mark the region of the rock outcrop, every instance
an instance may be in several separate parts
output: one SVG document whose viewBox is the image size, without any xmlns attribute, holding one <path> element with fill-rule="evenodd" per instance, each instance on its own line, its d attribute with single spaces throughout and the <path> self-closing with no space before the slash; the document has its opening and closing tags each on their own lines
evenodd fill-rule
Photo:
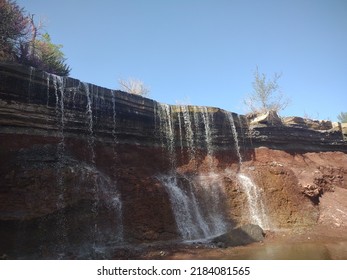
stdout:
<svg viewBox="0 0 347 280">
<path fill-rule="evenodd" d="M 347 152 L 346 147 L 346 141 L 344 140 L 343 123 L 342 126 L 338 123 L 334 125 L 329 121 L 316 121 L 299 117 L 289 117 L 281 119 L 272 113 L 267 113 L 267 114 L 250 119 L 249 136 L 253 139 L 252 143 L 254 147 L 264 146 L 278 150 L 308 152 L 339 151 Z"/>
<path fill-rule="evenodd" d="M 0 255 L 5 254 L 11 258 L 97 258 L 103 250 L 127 244 L 160 241 L 177 241 L 187 238 L 203 237 L 253 222 L 246 206 L 250 199 L 236 177 L 241 171 L 256 183 L 272 228 L 315 225 L 319 217 L 319 198 L 312 200 L 305 190 L 306 185 L 316 185 L 321 195 L 336 188 L 346 188 L 347 145 L 343 137 L 343 126 L 315 125 L 296 120 L 266 123 L 254 121 L 251 125 L 246 117 L 215 108 L 192 106 L 170 106 L 142 97 L 85 83 L 75 79 L 58 77 L 35 69 L 13 64 L 0 64 Z M 180 229 L 180 223 L 197 224 L 196 228 Z M 177 213 L 177 206 L 185 208 L 183 212 Z M 174 183 L 176 189 L 168 191 Z M 177 221 L 181 213 L 182 222 Z M 180 195 L 181 201 L 174 201 Z"/>
<path fill-rule="evenodd" d="M 212 244 L 214 244 L 219 247 L 229 247 L 246 245 L 255 242 L 260 242 L 264 240 L 265 233 L 264 232 L 262 228 L 257 225 L 249 224 L 245 224 L 245 225 L 238 227 L 234 229 L 229 232 L 217 237 L 212 240 Z"/>
</svg>

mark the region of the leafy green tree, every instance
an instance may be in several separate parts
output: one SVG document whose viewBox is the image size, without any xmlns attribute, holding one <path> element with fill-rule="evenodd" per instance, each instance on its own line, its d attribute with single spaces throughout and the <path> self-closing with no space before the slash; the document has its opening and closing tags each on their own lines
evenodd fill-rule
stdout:
<svg viewBox="0 0 347 280">
<path fill-rule="evenodd" d="M 61 51 L 62 45 L 57 45 L 52 43 L 49 33 L 44 33 L 41 38 L 32 42 L 33 46 L 32 46 L 35 51 L 31 57 L 29 57 L 29 61 L 37 67 L 48 72 L 59 75 L 63 76 L 67 76 L 69 74 L 70 70 L 69 66 L 65 62 L 65 58 L 63 52 Z"/>
<path fill-rule="evenodd" d="M 257 67 L 254 73 L 254 80 L 252 84 L 253 92 L 247 97 L 244 100 L 245 105 L 247 106 L 252 113 L 264 113 L 268 111 L 273 111 L 278 112 L 286 108 L 289 103 L 289 99 L 282 93 L 278 84 L 278 81 L 282 75 L 275 73 L 273 79 L 267 79 L 266 75 L 263 73 L 260 74 Z"/>
<path fill-rule="evenodd" d="M 4 61 L 13 61 L 16 59 L 19 49 L 20 43 L 24 40 L 26 40 L 29 33 L 29 17 L 25 15 L 24 9 L 19 7 L 14 1 L 8 0 L 0 0 L 0 60 Z"/>
<path fill-rule="evenodd" d="M 35 24 L 33 15 L 28 14 L 21 8 L 17 5 L 15 1 L 9 0 L 0 0 L 0 61 L 13 61 L 32 66 L 51 73 L 63 76 L 69 75 L 70 70 L 69 66 L 65 63 L 66 59 L 62 51 L 62 45 L 53 44 L 48 33 L 40 34 L 40 30 L 42 26 L 41 21 L 39 24 Z"/>
<path fill-rule="evenodd" d="M 337 117 L 339 121 L 339 122 L 343 123 L 347 123 L 347 112 L 341 112 Z"/>
</svg>

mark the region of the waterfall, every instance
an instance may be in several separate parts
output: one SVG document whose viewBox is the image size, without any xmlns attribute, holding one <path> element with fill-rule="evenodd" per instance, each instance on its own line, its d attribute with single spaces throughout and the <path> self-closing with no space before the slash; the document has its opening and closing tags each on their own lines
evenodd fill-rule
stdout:
<svg viewBox="0 0 347 280">
<path fill-rule="evenodd" d="M 217 236 L 222 234 L 226 232 L 228 227 L 222 207 L 223 203 L 223 199 L 225 196 L 223 175 L 222 177 L 218 174 L 210 171 L 210 172 L 203 174 L 199 174 L 193 181 L 192 179 L 192 184 L 195 185 L 195 189 L 197 189 L 201 192 L 200 197 L 202 204 L 206 206 L 205 213 L 206 219 L 210 227 L 210 236 Z"/>
<path fill-rule="evenodd" d="M 58 153 L 59 169 L 61 169 L 64 164 L 65 142 L 65 137 L 64 132 L 65 124 L 64 103 L 64 88 L 65 86 L 63 77 L 58 76 L 51 74 L 53 78 L 54 92 L 56 99 L 56 104 L 55 109 L 58 120 L 59 134 L 60 142 L 59 140 L 58 149 Z M 60 173 L 59 177 L 61 182 L 58 184 L 62 186 L 64 185 L 62 176 Z M 64 196 L 63 192 L 59 195 Z M 60 98 L 58 93 L 58 92 L 60 93 Z"/>
<path fill-rule="evenodd" d="M 158 106 L 157 110 L 159 118 L 160 126 L 160 133 L 162 144 L 167 148 L 172 171 L 175 172 L 176 163 L 175 146 L 175 139 L 173 123 L 170 105 L 158 103 L 157 106 Z"/>
<path fill-rule="evenodd" d="M 94 165 L 95 163 L 95 157 L 94 144 L 95 142 L 93 128 L 93 118 L 92 105 L 91 94 L 89 89 L 89 85 L 87 83 L 83 83 L 84 88 L 85 90 L 87 101 L 86 110 L 86 114 L 88 125 L 89 136 L 88 140 L 88 144 L 91 151 L 91 161 Z"/>
<path fill-rule="evenodd" d="M 77 169 L 76 173 L 81 172 L 80 176 L 83 178 L 89 178 L 98 185 L 98 195 L 100 199 L 105 203 L 107 208 L 114 211 L 115 220 L 117 223 L 117 228 L 114 234 L 113 239 L 117 242 L 122 242 L 124 238 L 123 235 L 123 228 L 122 207 L 122 203 L 120 195 L 115 184 L 111 178 L 101 172 L 94 166 L 86 164 L 82 164 L 78 166 L 79 172 Z"/>
<path fill-rule="evenodd" d="M 241 172 L 240 171 L 237 175 L 238 182 L 240 183 L 242 190 L 246 195 L 248 206 L 248 213 L 250 220 L 250 222 L 258 225 L 264 229 L 270 229 L 270 224 L 266 212 L 263 201 L 262 192 L 261 190 L 248 176 Z M 227 112 L 227 116 L 229 120 L 237 154 L 240 166 L 242 166 L 242 156 L 241 156 L 237 133 L 234 120 L 231 112 Z"/>
<path fill-rule="evenodd" d="M 185 132 L 185 137 L 187 148 L 189 154 L 189 158 L 190 160 L 195 159 L 195 152 L 194 145 L 193 132 L 191 123 L 190 116 L 188 109 L 188 106 L 181 105 L 180 107 L 183 117 Z"/>
<path fill-rule="evenodd" d="M 206 239 L 223 233 L 227 230 L 227 225 L 221 207 L 224 188 L 223 181 L 216 174 L 212 172 L 212 163 L 210 170 L 206 174 L 184 175 L 176 173 L 177 164 L 175 153 L 176 137 L 173 113 L 169 105 L 158 103 L 156 110 L 159 117 L 160 127 L 160 131 L 162 142 L 166 147 L 171 165 L 171 170 L 168 175 L 162 174 L 157 177 L 168 193 L 176 223 L 179 232 L 183 240 L 189 240 Z M 184 125 L 185 144 L 186 142 L 189 161 L 195 160 L 195 153 L 196 149 L 194 143 L 192 125 L 188 109 L 184 106 L 180 106 L 177 115 L 177 119 L 180 138 L 179 141 L 182 149 L 183 138 L 182 133 Z M 211 157 L 213 154 L 213 150 L 211 132 L 211 118 L 208 113 L 207 108 L 203 107 L 201 112 L 204 125 L 204 130 L 207 153 Z M 194 107 L 193 121 L 194 119 L 195 135 L 199 135 L 199 117 L 200 113 Z M 182 116 L 183 121 L 179 120 Z"/>
<path fill-rule="evenodd" d="M 57 151 L 58 158 L 57 167 L 57 175 L 58 197 L 56 204 L 58 211 L 64 210 L 66 206 L 65 195 L 66 191 L 65 182 L 63 171 L 65 164 L 65 138 L 64 131 L 65 125 L 64 102 L 64 92 L 65 88 L 64 81 L 63 77 L 58 76 L 51 74 L 54 88 L 54 93 L 56 101 L 55 108 L 57 119 L 57 125 L 59 129 L 59 136 L 60 140 L 58 144 Z M 68 229 L 65 215 L 61 211 L 58 219 L 58 232 L 59 240 L 57 246 L 57 253 L 60 258 L 64 257 L 67 240 L 67 233 Z"/>
<path fill-rule="evenodd" d="M 102 232 L 100 232 L 100 226 L 98 223 L 99 209 L 102 202 L 106 203 L 107 207 L 115 210 L 115 220 L 117 221 L 118 225 L 116 232 L 114 232 L 114 238 L 116 242 L 123 241 L 122 205 L 120 196 L 111 179 L 97 170 L 96 163 L 96 156 L 94 148 L 95 144 L 95 139 L 93 127 L 94 127 L 93 116 L 93 98 L 95 101 L 95 95 L 98 95 L 98 91 L 91 93 L 89 84 L 83 83 L 87 101 L 85 114 L 87 122 L 89 135 L 88 140 L 88 145 L 90 152 L 90 159 L 91 163 L 86 170 L 94 174 L 91 179 L 94 186 L 93 190 L 94 202 L 91 209 L 94 219 L 95 219 L 93 232 L 94 236 L 94 241 L 93 248 L 95 253 L 99 252 L 104 243 L 102 239 Z M 116 108 L 114 92 L 112 94 L 112 108 L 113 112 L 112 117 L 113 123 L 112 134 L 115 144 L 117 140 L 116 135 Z M 116 152 L 114 148 L 114 155 L 113 159 L 116 160 Z M 98 107 L 97 97 L 94 106 Z"/>
<path fill-rule="evenodd" d="M 243 145 L 245 145 L 244 133 L 243 129 L 242 120 L 240 116 L 241 115 L 238 115 L 238 119 L 240 126 L 241 133 Z"/>
<path fill-rule="evenodd" d="M 248 202 L 248 206 L 250 221 L 251 223 L 259 225 L 262 229 L 268 229 L 270 228 L 268 219 L 263 202 L 260 189 L 257 186 L 249 177 L 241 173 L 237 175 L 238 180 L 242 186 L 243 190 L 246 194 Z"/>
<path fill-rule="evenodd" d="M 116 128 L 117 124 L 116 115 L 116 106 L 115 93 L 112 89 L 111 94 L 112 92 L 112 119 L 113 123 L 112 130 L 113 142 L 114 142 L 112 146 L 113 148 L 113 162 L 114 166 L 116 164 L 117 156 L 117 152 L 115 146 L 117 143 L 117 139 Z"/>
<path fill-rule="evenodd" d="M 212 140 L 211 135 L 211 127 L 210 120 L 208 112 L 208 110 L 206 107 L 202 107 L 202 116 L 204 125 L 205 133 L 205 137 L 207 148 L 208 154 L 212 154 L 213 152 Z"/>
<path fill-rule="evenodd" d="M 238 141 L 238 135 L 236 129 L 234 120 L 231 112 L 226 112 L 227 117 L 229 121 L 232 133 L 234 139 L 235 151 L 236 149 L 240 167 L 242 164 L 242 157 L 240 151 L 240 149 Z"/>
<path fill-rule="evenodd" d="M 209 165 L 211 172 L 214 168 L 213 163 L 213 155 L 214 153 L 212 140 L 211 129 L 211 123 L 213 123 L 213 118 L 210 122 L 210 119 L 207 107 L 202 107 L 202 115 L 205 133 L 205 140 L 207 149 L 207 153 Z"/>
<path fill-rule="evenodd" d="M 196 176 L 181 176 L 164 175 L 157 177 L 167 190 L 179 232 L 183 240 L 187 241 L 191 240 L 206 239 L 223 234 L 227 229 L 227 224 L 220 206 L 222 196 L 224 187 L 223 182 L 216 174 L 203 174 Z"/>
<path fill-rule="evenodd" d="M 204 219 L 201 212 L 202 212 L 192 189 L 191 184 L 189 190 L 184 190 L 180 185 L 176 176 L 160 176 L 159 179 L 165 187 L 168 192 L 173 210 L 177 226 L 181 236 L 185 240 L 194 240 L 206 237 L 210 235 L 209 229 L 207 223 Z"/>
<path fill-rule="evenodd" d="M 116 106 L 115 97 L 115 93 L 112 89 L 111 94 L 112 92 L 112 119 L 113 121 L 112 134 L 114 141 L 115 144 L 117 142 L 116 129 L 116 124 L 117 126 L 116 119 Z"/>
<path fill-rule="evenodd" d="M 47 91 L 47 97 L 46 106 L 48 109 L 49 105 L 49 101 L 50 87 L 50 76 L 52 75 L 47 73 L 46 83 Z"/>
<path fill-rule="evenodd" d="M 119 226 L 117 231 L 116 236 L 119 241 L 123 241 L 123 232 L 122 211 L 122 202 L 119 194 L 118 192 L 111 196 L 111 204 L 114 209 L 115 209 L 116 213 L 116 218 L 118 222 L 119 220 Z M 113 138 L 114 142 L 113 149 L 113 154 L 114 156 L 113 159 L 115 163 L 117 156 L 116 148 L 115 150 L 114 146 L 117 142 L 116 127 L 117 123 L 116 116 L 116 106 L 115 93 L 116 92 L 112 91 L 112 108 L 113 112 L 112 117 L 113 122 L 112 133 Z"/>
<path fill-rule="evenodd" d="M 178 114 L 178 118 L 179 132 L 179 141 L 181 149 L 181 155 L 183 155 L 183 135 L 182 126 L 181 113 L 179 110 Z"/>
</svg>

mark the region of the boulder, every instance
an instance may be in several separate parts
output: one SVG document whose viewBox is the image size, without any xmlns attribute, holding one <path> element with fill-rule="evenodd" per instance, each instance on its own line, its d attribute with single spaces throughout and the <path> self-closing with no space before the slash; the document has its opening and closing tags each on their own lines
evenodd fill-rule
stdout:
<svg viewBox="0 0 347 280">
<path fill-rule="evenodd" d="M 300 117 L 286 117 L 284 118 L 283 119 L 283 123 L 288 126 L 296 126 L 305 127 L 305 122 L 304 118 Z"/>
<path fill-rule="evenodd" d="M 305 119 L 305 122 L 308 128 L 316 130 L 329 130 L 333 128 L 332 123 L 331 121 L 323 120 L 317 120 Z"/>
<path fill-rule="evenodd" d="M 251 120 L 251 125 L 261 124 L 272 125 L 278 125 L 282 124 L 281 118 L 278 115 L 276 111 L 271 110 L 266 112 L 265 113 L 256 115 L 256 117 Z"/>
<path fill-rule="evenodd" d="M 332 122 L 332 128 L 335 132 L 336 131 L 342 132 L 341 123 L 339 122 Z"/>
<path fill-rule="evenodd" d="M 263 229 L 258 225 L 251 224 L 247 224 L 242 226 L 241 226 L 234 229 L 224 234 L 213 239 L 212 242 L 213 243 L 220 247 L 231 247 L 245 245 L 252 243 L 257 242 L 263 241 L 265 235 Z"/>
<path fill-rule="evenodd" d="M 323 192 L 323 189 L 315 184 L 308 184 L 302 187 L 302 192 L 306 195 L 311 198 L 317 198 L 321 196 Z"/>
<path fill-rule="evenodd" d="M 320 120 L 318 123 L 318 129 L 321 130 L 329 130 L 333 128 L 333 125 L 331 121 L 327 120 Z"/>
<path fill-rule="evenodd" d="M 323 120 L 317 121 L 319 120 L 314 120 L 306 118 L 298 117 L 287 117 L 283 118 L 283 123 L 288 126 L 292 126 L 296 127 L 307 128 L 315 130 L 329 130 L 333 128 L 333 124 L 331 121 Z"/>
<path fill-rule="evenodd" d="M 343 138 L 346 142 L 347 140 L 347 123 L 341 123 L 341 127 Z"/>
</svg>

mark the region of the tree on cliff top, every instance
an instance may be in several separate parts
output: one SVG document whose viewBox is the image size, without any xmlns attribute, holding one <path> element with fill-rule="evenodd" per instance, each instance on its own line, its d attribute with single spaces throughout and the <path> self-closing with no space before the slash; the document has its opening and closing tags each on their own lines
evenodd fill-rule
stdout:
<svg viewBox="0 0 347 280">
<path fill-rule="evenodd" d="M 149 90 L 147 86 L 141 81 L 136 79 L 130 78 L 126 80 L 120 78 L 118 82 L 121 87 L 123 91 L 133 94 L 144 96 L 146 96 L 149 94 Z"/>
<path fill-rule="evenodd" d="M 63 76 L 68 76 L 70 72 L 70 68 L 65 62 L 65 58 L 63 52 L 61 51 L 62 45 L 53 44 L 51 41 L 51 36 L 47 33 L 43 33 L 39 39 L 35 39 L 31 41 L 26 44 L 21 44 L 21 55 L 19 61 L 24 64 L 30 65 L 43 70 L 50 73 Z"/>
<path fill-rule="evenodd" d="M 21 41 L 23 41 L 29 33 L 29 17 L 25 15 L 24 9 L 19 7 L 14 1 L 6 0 L 0 0 L 0 56 L 0 60 L 4 61 L 11 61 L 15 60 L 18 51 L 18 47 Z"/>
<path fill-rule="evenodd" d="M 273 79 L 267 79 L 266 75 L 263 73 L 260 74 L 257 66 L 254 75 L 254 80 L 252 84 L 253 92 L 244 99 L 244 103 L 252 113 L 264 113 L 268 111 L 273 111 L 278 112 L 286 108 L 289 103 L 289 99 L 282 93 L 278 84 L 281 74 L 275 73 Z"/>
<path fill-rule="evenodd" d="M 343 123 L 347 123 L 347 112 L 341 112 L 337 117 L 339 122 Z"/>
<path fill-rule="evenodd" d="M 26 14 L 25 10 L 17 5 L 15 1 L 9 0 L 0 0 L 0 61 L 5 61 L 16 62 L 35 67 L 54 74 L 65 76 L 69 75 L 70 69 L 65 62 L 65 58 L 63 52 L 61 51 L 62 45 L 56 45 L 51 42 L 50 36 L 46 33 L 40 35 L 40 30 L 42 26 L 41 21 L 39 24 L 35 24 L 34 19 L 34 15 Z"/>
</svg>

